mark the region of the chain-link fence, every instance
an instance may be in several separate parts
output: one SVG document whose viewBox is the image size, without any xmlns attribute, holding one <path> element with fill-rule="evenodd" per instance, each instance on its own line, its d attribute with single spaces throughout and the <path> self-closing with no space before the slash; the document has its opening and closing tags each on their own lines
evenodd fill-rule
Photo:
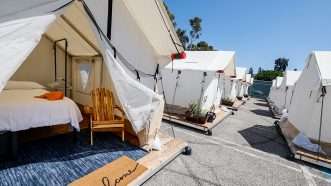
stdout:
<svg viewBox="0 0 331 186">
<path fill-rule="evenodd" d="M 270 89 L 272 85 L 272 81 L 268 81 L 254 80 L 254 82 L 252 86 L 250 86 L 249 91 L 250 96 L 253 97 L 260 98 L 264 98 L 268 97 L 270 90 Z"/>
</svg>

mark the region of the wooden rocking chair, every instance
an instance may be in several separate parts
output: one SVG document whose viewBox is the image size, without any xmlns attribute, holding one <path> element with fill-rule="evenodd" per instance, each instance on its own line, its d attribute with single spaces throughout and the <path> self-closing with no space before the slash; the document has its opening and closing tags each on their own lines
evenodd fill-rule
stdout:
<svg viewBox="0 0 331 186">
<path fill-rule="evenodd" d="M 93 132 L 97 132 L 121 131 L 122 135 L 122 141 L 124 141 L 125 127 L 125 114 L 122 109 L 118 106 L 114 105 L 113 95 L 111 91 L 104 88 L 97 88 L 91 92 L 92 101 L 93 107 L 85 107 L 85 111 L 90 114 L 90 123 L 91 145 L 93 145 Z M 115 115 L 115 110 L 119 111 L 120 115 Z"/>
</svg>

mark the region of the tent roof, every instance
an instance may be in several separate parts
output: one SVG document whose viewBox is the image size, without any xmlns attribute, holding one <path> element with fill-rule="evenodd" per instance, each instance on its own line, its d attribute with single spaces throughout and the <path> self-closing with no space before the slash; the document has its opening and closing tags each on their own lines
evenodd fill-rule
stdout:
<svg viewBox="0 0 331 186">
<path fill-rule="evenodd" d="M 236 67 L 236 78 L 234 79 L 238 79 L 241 80 L 246 81 L 246 76 L 247 68 L 243 67 Z"/>
<path fill-rule="evenodd" d="M 166 56 L 170 57 L 171 53 L 177 53 L 178 48 L 179 52 L 184 51 L 182 47 L 177 45 L 177 50 L 172 40 L 177 44 L 181 43 L 178 37 L 170 19 L 166 11 L 162 0 L 146 0 L 142 3 L 141 1 L 133 0 L 124 0 L 123 2 L 137 23 L 140 28 L 144 33 L 149 41 L 152 45 L 157 53 L 162 56 Z"/>
<path fill-rule="evenodd" d="M 206 71 L 210 71 L 225 70 L 234 60 L 235 52 L 231 51 L 186 51 L 186 58 L 184 59 L 179 59 L 173 60 L 173 64 L 169 64 L 164 68 L 173 68 L 179 70 L 189 70 Z"/>
<path fill-rule="evenodd" d="M 331 51 L 314 51 L 311 55 L 311 56 L 315 56 L 320 73 L 321 77 L 322 83 L 323 86 L 327 86 L 331 85 Z"/>
<path fill-rule="evenodd" d="M 300 76 L 301 75 L 301 71 L 286 71 L 285 78 L 286 76 L 286 86 L 293 86 L 296 82 Z"/>
</svg>

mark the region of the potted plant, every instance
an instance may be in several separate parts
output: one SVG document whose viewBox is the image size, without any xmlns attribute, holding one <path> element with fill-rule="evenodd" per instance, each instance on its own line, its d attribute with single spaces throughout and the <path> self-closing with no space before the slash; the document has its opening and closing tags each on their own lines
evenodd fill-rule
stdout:
<svg viewBox="0 0 331 186">
<path fill-rule="evenodd" d="M 206 122 L 206 115 L 207 111 L 201 109 L 200 105 L 197 103 L 193 103 L 189 105 L 189 109 L 186 113 L 186 120 L 196 123 L 201 124 L 205 124 Z"/>
</svg>

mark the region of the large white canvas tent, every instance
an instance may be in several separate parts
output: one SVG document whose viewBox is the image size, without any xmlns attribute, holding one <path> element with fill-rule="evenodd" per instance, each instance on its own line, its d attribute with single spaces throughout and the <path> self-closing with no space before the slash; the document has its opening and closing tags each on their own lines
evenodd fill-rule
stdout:
<svg viewBox="0 0 331 186">
<path fill-rule="evenodd" d="M 220 104 L 223 91 L 223 81 L 226 76 L 233 76 L 235 73 L 235 53 L 230 51 L 186 51 L 186 59 L 177 59 L 173 61 L 173 63 L 168 64 L 162 71 L 163 83 L 166 99 L 168 104 L 180 106 L 186 108 L 188 108 L 190 104 L 195 103 L 199 104 L 201 108 L 208 111 L 213 107 L 218 107 Z"/>
<path fill-rule="evenodd" d="M 275 81 L 275 85 L 271 90 L 269 95 L 271 96 L 270 98 L 272 103 L 273 109 L 275 109 L 274 111 L 278 112 L 276 113 L 281 113 L 281 111 L 282 111 L 280 106 L 282 102 L 284 99 L 284 95 L 281 89 L 281 86 L 283 81 L 283 77 L 278 76 Z"/>
<path fill-rule="evenodd" d="M 237 67 L 236 70 L 236 84 L 237 88 L 236 89 L 237 97 L 242 97 L 244 96 L 246 80 L 246 76 L 247 68 L 241 67 Z"/>
<path fill-rule="evenodd" d="M 330 131 L 331 129 L 330 122 L 331 118 L 329 113 L 331 108 L 331 51 L 317 51 L 311 53 L 308 58 L 304 69 L 303 70 L 301 75 L 297 81 L 294 88 L 292 102 L 289 109 L 288 116 L 288 121 L 292 124 L 301 132 L 310 138 L 322 142 L 331 143 L 331 135 Z"/>
<path fill-rule="evenodd" d="M 246 81 L 244 85 L 244 96 L 248 96 L 249 94 L 249 88 L 252 84 L 252 79 L 251 74 L 246 74 Z"/>
<path fill-rule="evenodd" d="M 301 71 L 287 71 L 284 73 L 284 77 L 279 90 L 280 91 L 278 95 L 279 97 L 278 102 L 276 102 L 276 106 L 280 109 L 278 110 L 288 109 L 290 104 L 291 104 L 291 100 L 293 95 L 293 89 L 298 78 L 300 77 Z"/>
<path fill-rule="evenodd" d="M 9 0 L 1 2 L 0 21 L 0 38 L 1 54 L 0 65 L 0 95 L 9 80 L 23 80 L 34 81 L 44 85 L 64 79 L 68 95 L 72 95 L 72 99 L 79 104 L 85 105 L 90 103 L 89 91 L 97 87 L 106 87 L 111 89 L 130 123 L 134 133 L 142 138 L 148 136 L 148 141 L 139 141 L 143 143 L 151 143 L 156 135 L 161 122 L 164 102 L 162 97 L 136 80 L 137 74 L 144 78 L 151 77 L 158 63 L 170 60 L 170 54 L 181 51 L 174 43 L 178 41 L 167 18 L 163 18 L 164 10 L 162 2 L 150 0 L 140 4 L 133 1 L 114 1 L 118 16 L 114 15 L 114 24 L 111 28 L 114 35 L 114 45 L 109 41 L 106 35 L 106 29 L 105 12 L 102 2 L 107 1 L 71 1 L 67 0 L 51 1 L 17 1 Z M 143 5 L 150 7 L 149 11 L 143 11 Z M 57 67 L 54 63 L 53 57 L 57 58 Z M 151 83 L 145 82 L 143 83 L 152 88 Z M 54 55 L 54 48 L 57 48 L 57 55 Z M 130 21 L 135 23 L 127 25 Z"/>
</svg>

